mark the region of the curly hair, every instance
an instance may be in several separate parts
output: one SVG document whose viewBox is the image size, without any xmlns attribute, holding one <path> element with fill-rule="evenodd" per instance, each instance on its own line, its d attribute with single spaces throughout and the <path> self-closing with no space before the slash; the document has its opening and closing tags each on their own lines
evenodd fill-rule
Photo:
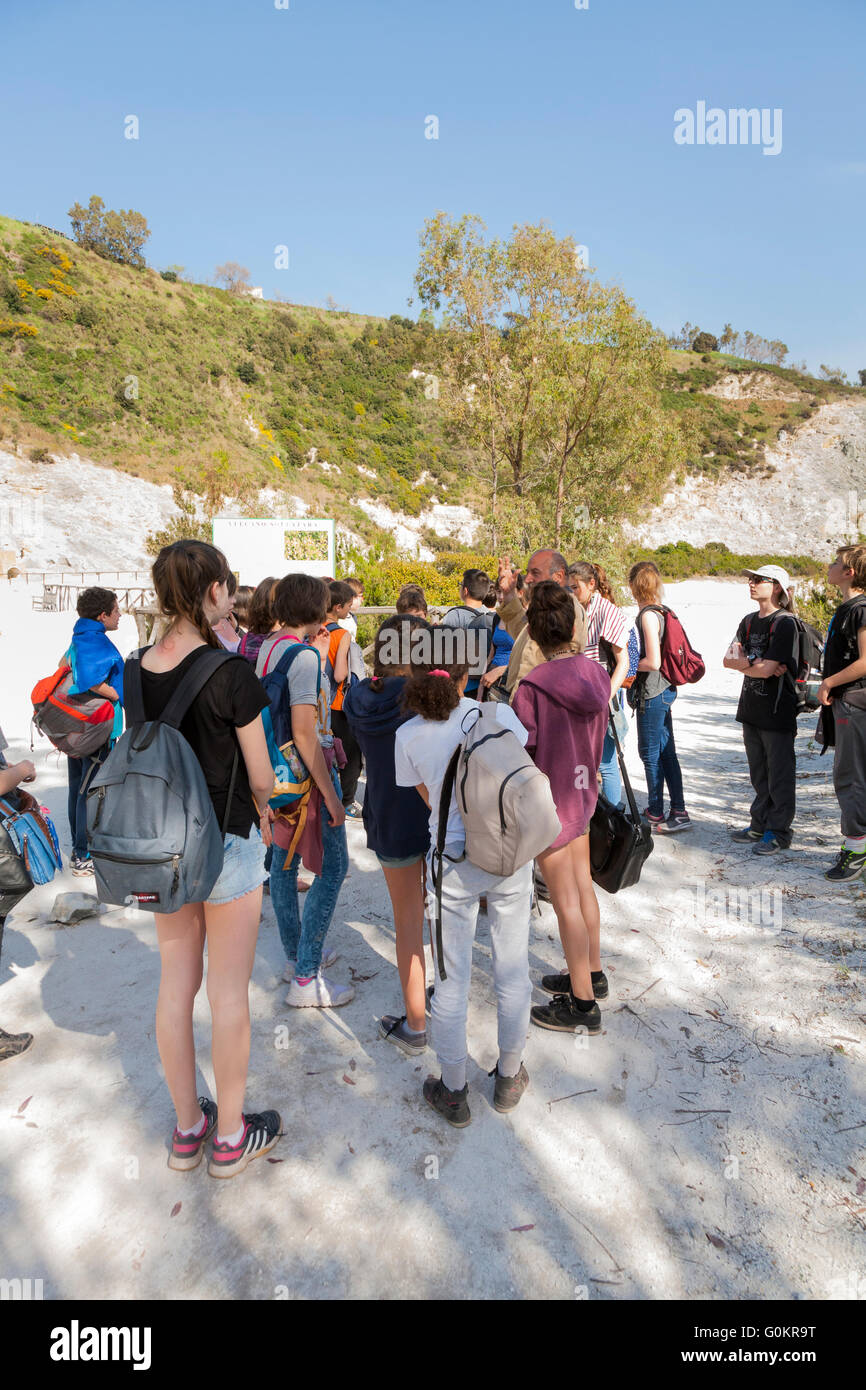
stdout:
<svg viewBox="0 0 866 1390">
<path fill-rule="evenodd" d="M 411 643 L 410 652 L 410 673 L 403 694 L 402 704 L 405 710 L 429 720 L 444 722 L 458 705 L 461 697 L 459 684 L 468 674 L 469 666 L 465 661 L 459 662 L 455 659 L 456 650 L 455 635 L 459 630 L 440 627 L 430 627 L 428 641 Z"/>
<path fill-rule="evenodd" d="M 380 626 L 375 638 L 373 664 L 374 671 L 370 684 L 371 690 L 378 694 L 383 689 L 385 680 L 388 676 L 405 675 L 411 666 L 411 645 L 413 633 L 420 631 L 431 631 L 430 625 L 425 619 L 412 615 L 394 615 L 385 619 Z"/>
</svg>

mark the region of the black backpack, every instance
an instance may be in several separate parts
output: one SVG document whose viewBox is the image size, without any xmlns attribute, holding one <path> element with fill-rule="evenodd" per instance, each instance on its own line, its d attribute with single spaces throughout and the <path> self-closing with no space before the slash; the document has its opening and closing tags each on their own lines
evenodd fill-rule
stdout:
<svg viewBox="0 0 866 1390">
<path fill-rule="evenodd" d="M 797 631 L 795 650 L 797 673 L 794 683 L 796 698 L 796 713 L 798 717 L 804 713 L 813 712 L 821 707 L 817 697 L 817 690 L 822 678 L 821 671 L 824 646 L 824 640 L 818 630 L 798 616 L 785 610 L 780 610 L 772 617 L 768 635 L 771 639 L 778 618 L 787 617 L 795 624 Z M 791 681 L 790 672 L 786 671 L 784 676 L 780 678 L 774 714 L 777 710 L 784 679 Z M 747 620 L 744 642 L 748 642 L 753 614 Z"/>
</svg>

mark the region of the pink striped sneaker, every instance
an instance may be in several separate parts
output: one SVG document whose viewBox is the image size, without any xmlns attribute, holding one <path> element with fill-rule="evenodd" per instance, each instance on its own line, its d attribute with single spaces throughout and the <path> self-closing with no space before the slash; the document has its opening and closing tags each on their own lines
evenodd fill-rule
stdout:
<svg viewBox="0 0 866 1390">
<path fill-rule="evenodd" d="M 198 1101 L 206 1121 L 204 1128 L 199 1136 L 182 1135 L 176 1126 L 172 1138 L 171 1150 L 168 1160 L 168 1167 L 178 1171 L 186 1171 L 196 1168 L 199 1164 L 203 1155 L 205 1143 L 215 1129 L 217 1121 L 217 1105 L 207 1097 L 199 1097 Z"/>
<path fill-rule="evenodd" d="M 229 1178 L 243 1171 L 252 1160 L 268 1152 L 278 1141 L 282 1134 L 281 1116 L 275 1111 L 269 1111 L 244 1115 L 244 1132 L 237 1144 L 220 1143 L 215 1138 L 208 1170 L 211 1176 L 217 1178 Z"/>
</svg>

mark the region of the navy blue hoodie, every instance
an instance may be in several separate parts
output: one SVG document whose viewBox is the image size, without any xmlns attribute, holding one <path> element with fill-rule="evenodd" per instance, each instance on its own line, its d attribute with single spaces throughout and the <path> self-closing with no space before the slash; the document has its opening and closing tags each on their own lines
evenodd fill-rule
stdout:
<svg viewBox="0 0 866 1390">
<path fill-rule="evenodd" d="M 345 698 L 343 711 L 364 755 L 367 777 L 363 811 L 368 847 L 385 858 L 401 859 L 426 854 L 429 844 L 429 810 L 416 789 L 396 785 L 394 754 L 396 730 L 412 716 L 401 709 L 401 697 L 406 682 L 402 676 L 385 677 L 378 691 L 368 678 L 351 687 Z"/>
</svg>

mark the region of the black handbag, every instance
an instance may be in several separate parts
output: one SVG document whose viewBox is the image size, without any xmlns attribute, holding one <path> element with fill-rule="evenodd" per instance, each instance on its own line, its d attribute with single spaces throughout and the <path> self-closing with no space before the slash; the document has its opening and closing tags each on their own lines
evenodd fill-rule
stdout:
<svg viewBox="0 0 866 1390">
<path fill-rule="evenodd" d="M 589 826 L 591 875 L 594 882 L 607 892 L 613 894 L 638 882 L 644 863 L 654 849 L 651 826 L 641 820 L 625 765 L 613 718 L 609 716 L 609 727 L 615 743 L 621 774 L 629 806 L 628 813 L 613 806 L 601 792 Z"/>
</svg>

